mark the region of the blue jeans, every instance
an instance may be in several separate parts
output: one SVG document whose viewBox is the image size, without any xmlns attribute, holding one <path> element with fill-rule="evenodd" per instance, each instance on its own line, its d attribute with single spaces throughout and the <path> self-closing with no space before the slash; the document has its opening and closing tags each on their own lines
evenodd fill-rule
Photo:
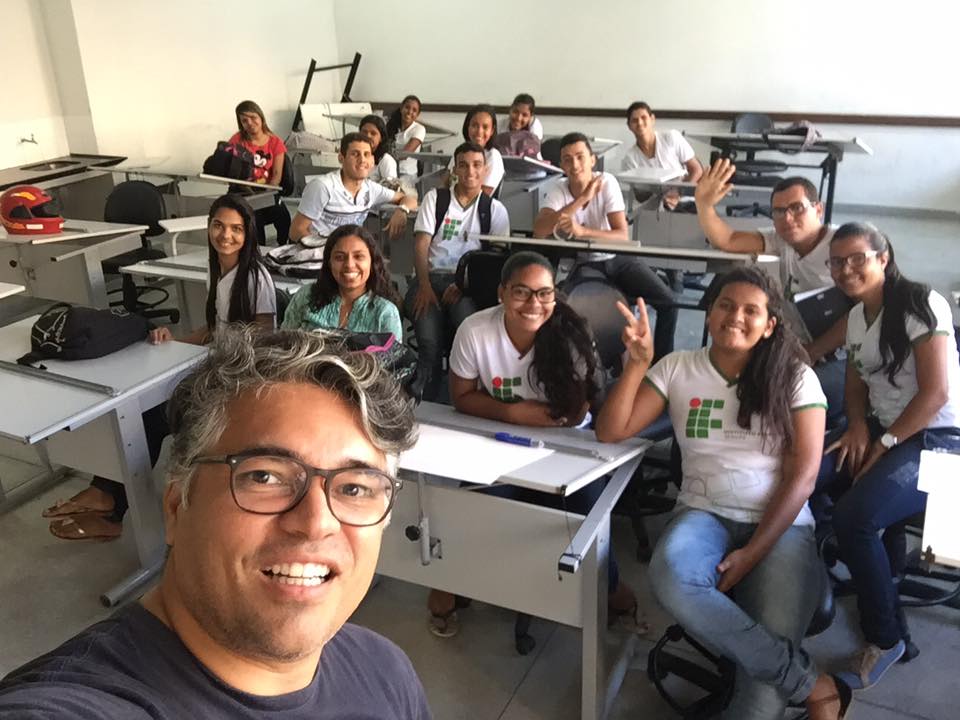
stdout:
<svg viewBox="0 0 960 720">
<path fill-rule="evenodd" d="M 404 312 L 412 321 L 416 337 L 419 360 L 419 371 L 425 379 L 423 397 L 424 401 L 434 401 L 439 397 L 442 378 L 442 360 L 444 355 L 451 347 L 456 330 L 465 318 L 477 311 L 477 307 L 473 300 L 465 296 L 452 305 L 444 305 L 441 300 L 443 293 L 449 285 L 454 284 L 455 276 L 451 273 L 438 273 L 430 272 L 430 283 L 437 298 L 441 302 L 439 306 L 432 306 L 423 312 L 419 318 L 414 318 L 413 305 L 419 286 L 416 278 L 411 282 L 404 303 Z"/>
<path fill-rule="evenodd" d="M 800 646 L 821 595 L 823 578 L 812 526 L 791 526 L 762 560 L 726 595 L 716 588 L 721 575 L 715 568 L 730 551 L 745 546 L 757 525 L 735 522 L 706 511 L 685 508 L 670 522 L 656 546 L 649 569 L 652 590 L 660 604 L 680 622 L 688 633 L 713 651 L 734 661 L 737 666 L 734 694 L 722 717 L 740 720 L 781 719 L 788 702 L 802 702 L 810 695 L 818 674 L 809 655 Z"/>
<path fill-rule="evenodd" d="M 845 358 L 834 358 L 817 363 L 813 368 L 819 380 L 827 401 L 827 418 L 826 427 L 829 429 L 844 425 L 845 401 L 844 394 L 847 362 Z"/>
<path fill-rule="evenodd" d="M 841 558 L 848 567 L 856 591 L 861 627 L 867 641 L 882 648 L 890 648 L 900 640 L 902 633 L 897 617 L 898 599 L 893 582 L 890 558 L 879 533 L 890 526 L 925 510 L 927 495 L 917 489 L 920 454 L 922 450 L 942 449 L 960 453 L 960 428 L 936 428 L 921 431 L 885 453 L 870 470 L 842 495 L 833 511 L 833 523 Z M 871 422 L 871 439 L 876 439 L 884 430 L 877 422 Z M 848 475 L 838 477 L 837 482 L 851 484 Z"/>
</svg>

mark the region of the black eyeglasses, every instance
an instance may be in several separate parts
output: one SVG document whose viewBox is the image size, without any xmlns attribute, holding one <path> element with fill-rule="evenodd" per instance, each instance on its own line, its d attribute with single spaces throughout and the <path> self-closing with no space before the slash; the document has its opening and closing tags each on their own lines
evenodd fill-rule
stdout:
<svg viewBox="0 0 960 720">
<path fill-rule="evenodd" d="M 837 256 L 829 258 L 826 262 L 831 271 L 841 271 L 848 262 L 852 268 L 862 268 L 866 263 L 867 259 L 877 256 L 881 251 L 871 250 L 867 251 L 854 253 L 844 257 Z"/>
<path fill-rule="evenodd" d="M 511 286 L 509 291 L 511 299 L 520 302 L 527 302 L 531 296 L 536 296 L 537 300 L 542 304 L 550 304 L 555 302 L 555 287 L 543 287 L 536 290 L 521 284 Z"/>
<path fill-rule="evenodd" d="M 332 470 L 312 467 L 290 457 L 252 452 L 220 456 L 197 457 L 192 464 L 227 464 L 231 469 L 230 486 L 233 499 L 242 510 L 256 514 L 280 514 L 293 509 L 307 495 L 313 476 L 320 476 L 328 507 L 335 518 L 342 524 L 359 527 L 377 525 L 388 515 L 393 505 L 396 494 L 402 486 L 402 481 L 374 468 L 341 468 Z"/>
<path fill-rule="evenodd" d="M 804 202 L 796 202 L 784 207 L 772 207 L 771 214 L 774 219 L 782 219 L 788 214 L 795 218 L 799 216 L 812 206 L 811 204 Z"/>
</svg>

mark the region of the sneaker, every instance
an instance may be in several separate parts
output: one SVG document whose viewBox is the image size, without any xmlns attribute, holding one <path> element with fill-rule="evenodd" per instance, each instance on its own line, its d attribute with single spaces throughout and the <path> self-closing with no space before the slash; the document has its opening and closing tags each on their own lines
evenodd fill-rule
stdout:
<svg viewBox="0 0 960 720">
<path fill-rule="evenodd" d="M 444 615 L 431 615 L 429 628 L 431 633 L 436 636 L 442 638 L 450 638 L 456 635 L 459 631 L 459 623 L 456 610 Z"/>
<path fill-rule="evenodd" d="M 837 677 L 845 683 L 852 689 L 857 690 L 867 689 L 877 684 L 885 672 L 900 659 L 906 649 L 904 641 L 900 640 L 895 646 L 885 650 L 871 644 L 866 647 L 858 657 L 852 671 L 837 673 Z"/>
</svg>

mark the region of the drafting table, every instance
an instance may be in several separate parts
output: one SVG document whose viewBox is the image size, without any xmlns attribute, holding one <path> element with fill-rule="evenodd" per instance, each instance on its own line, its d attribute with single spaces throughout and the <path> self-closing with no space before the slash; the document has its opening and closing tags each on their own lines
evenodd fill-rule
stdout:
<svg viewBox="0 0 960 720">
<path fill-rule="evenodd" d="M 220 194 L 224 194 L 230 191 L 230 186 L 237 186 L 241 188 L 249 188 L 250 192 L 240 194 L 254 210 L 258 210 L 270 207 L 276 204 L 276 194 L 281 190 L 281 186 L 235 179 L 201 173 L 197 176 L 202 180 L 227 185 Z"/>
<path fill-rule="evenodd" d="M 43 362 L 49 375 L 14 365 L 0 367 L 0 436 L 31 445 L 44 442 L 51 462 L 113 479 L 124 483 L 130 505 L 124 523 L 133 530 L 141 571 L 101 596 L 106 605 L 114 605 L 139 585 L 144 573 L 162 563 L 164 549 L 161 498 L 152 483 L 151 464 L 141 414 L 167 400 L 179 380 L 208 353 L 205 347 L 175 342 L 152 345 L 144 340 L 103 358 L 70 362 L 49 360 Z M 0 329 L 0 360 L 11 363 L 30 350 L 30 330 L 36 318 L 31 316 Z"/>
<path fill-rule="evenodd" d="M 384 535 L 377 572 L 426 587 L 446 591 L 582 629 L 581 718 L 593 720 L 606 716 L 608 701 L 615 697 L 639 637 L 630 635 L 617 662 L 610 668 L 605 657 L 610 514 L 650 443 L 636 438 L 618 444 L 599 444 L 591 430 L 526 428 L 459 414 L 451 407 L 424 402 L 417 410 L 418 422 L 490 436 L 499 431 L 522 434 L 586 451 L 597 451 L 603 458 L 557 452 L 502 476 L 498 482 L 566 497 L 608 473 L 614 473 L 596 504 L 587 517 L 472 491 L 447 478 L 407 471 L 401 454 L 401 474 L 406 484 L 399 493 Z"/>
<path fill-rule="evenodd" d="M 840 137 L 824 136 L 801 152 L 805 153 L 824 154 L 824 160 L 818 165 L 814 166 L 785 161 L 789 167 L 818 167 L 821 171 L 820 197 L 824 202 L 824 223 L 831 222 L 838 165 L 846 153 L 873 155 L 872 149 L 858 137 Z M 751 133 L 685 133 L 686 137 L 706 143 L 718 149 L 725 156 L 730 157 L 739 152 L 777 152 L 789 156 L 800 152 L 805 139 L 804 135 L 794 135 Z M 824 184 L 827 191 L 824 197 Z"/>
<path fill-rule="evenodd" d="M 522 157 L 502 156 L 505 174 L 498 198 L 508 211 L 512 233 L 532 233 L 535 220 L 540 209 L 546 186 L 552 179 L 563 176 L 563 171 L 550 163 L 530 157 Z"/>
<path fill-rule="evenodd" d="M 195 232 L 207 229 L 208 219 L 207 215 L 198 215 L 192 216 L 160 220 L 159 224 L 169 235 L 171 255 L 176 256 L 178 252 L 177 242 L 180 235 L 186 232 Z"/>
<path fill-rule="evenodd" d="M 425 122 L 421 118 L 416 121 L 426 128 L 426 136 L 422 143 L 421 148 L 428 149 L 433 144 L 454 136 L 456 132 L 442 127 Z M 387 120 L 380 113 L 371 112 L 367 113 L 325 113 L 324 116 L 332 120 L 341 122 L 341 126 L 342 134 L 346 134 L 346 125 L 349 124 L 355 126 L 359 129 L 360 123 L 364 118 L 372 114 L 375 114 L 382 118 L 386 124 Z"/>
<path fill-rule="evenodd" d="M 12 296 L 23 292 L 26 290 L 25 286 L 17 284 L 4 282 L 0 282 L 0 299 Z"/>
<path fill-rule="evenodd" d="M 148 229 L 146 225 L 132 225 L 67 219 L 62 233 L 47 235 L 9 235 L 0 230 L 0 281 L 25 285 L 30 295 L 95 307 L 106 308 L 109 304 L 101 263 L 106 259 L 142 247 L 141 234 Z"/>
<path fill-rule="evenodd" d="M 730 253 L 708 248 L 703 249 L 641 245 L 629 241 L 624 243 L 581 239 L 564 241 L 551 238 L 501 237 L 490 235 L 480 235 L 479 240 L 495 245 L 510 246 L 550 247 L 567 251 L 572 255 L 578 252 L 597 252 L 641 256 L 652 266 L 669 270 L 679 270 L 692 273 L 722 272 L 737 266 L 757 264 L 764 265 L 767 271 L 776 275 L 779 257 L 775 255 L 761 254 Z"/>
</svg>

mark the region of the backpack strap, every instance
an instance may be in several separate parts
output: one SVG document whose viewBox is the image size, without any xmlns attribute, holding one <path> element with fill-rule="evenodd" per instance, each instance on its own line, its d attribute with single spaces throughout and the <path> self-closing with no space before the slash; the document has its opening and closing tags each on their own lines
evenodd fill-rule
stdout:
<svg viewBox="0 0 960 720">
<path fill-rule="evenodd" d="M 492 204 L 493 198 L 482 191 L 478 199 L 478 210 L 480 222 L 481 234 L 486 235 L 490 234 L 492 211 Z"/>
<path fill-rule="evenodd" d="M 435 237 L 440 228 L 451 202 L 451 190 L 448 188 L 436 188 L 435 222 L 433 235 Z"/>
</svg>

